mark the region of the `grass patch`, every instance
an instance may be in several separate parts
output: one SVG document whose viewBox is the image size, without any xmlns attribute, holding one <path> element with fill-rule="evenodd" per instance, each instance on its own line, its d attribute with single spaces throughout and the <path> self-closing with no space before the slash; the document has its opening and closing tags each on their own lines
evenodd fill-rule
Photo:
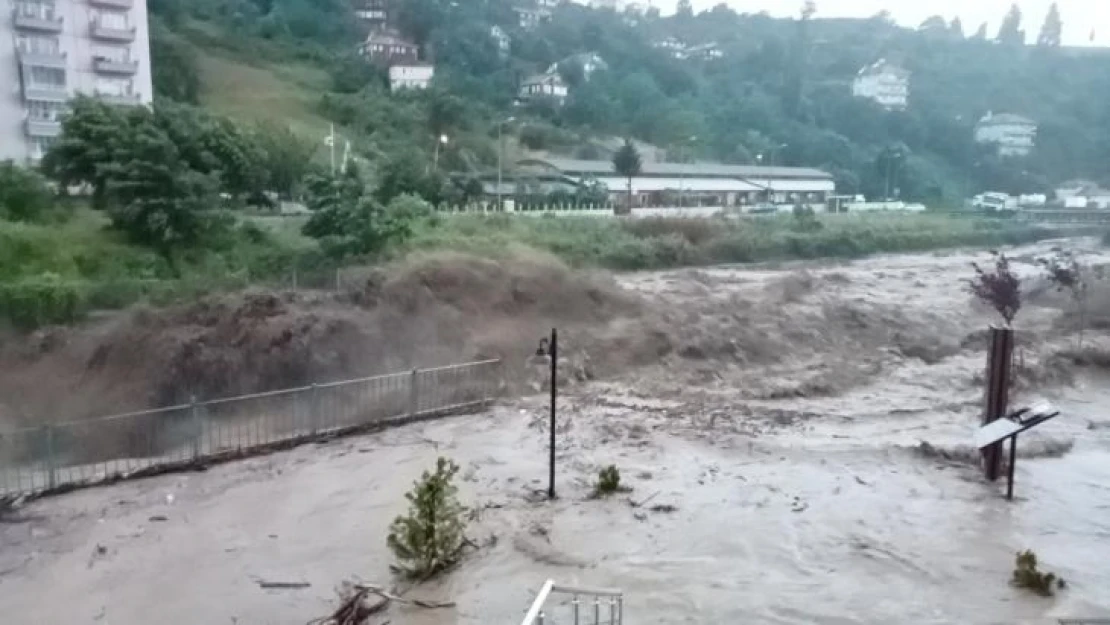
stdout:
<svg viewBox="0 0 1110 625">
<path fill-rule="evenodd" d="M 504 215 L 453 215 L 440 218 L 434 226 L 419 228 L 409 249 L 452 249 L 497 257 L 520 244 L 547 251 L 576 266 L 595 266 L 618 270 L 645 270 L 684 266 L 826 258 L 855 258 L 877 253 L 908 252 L 967 246 L 990 247 L 1025 243 L 1056 236 L 1053 231 L 1037 226 L 993 220 L 973 220 L 933 215 L 824 216 L 818 229 L 800 229 L 792 216 L 738 220 L 654 219 L 624 220 L 590 217 L 575 218 Z"/>
<path fill-rule="evenodd" d="M 321 95 L 327 88 L 329 79 L 326 73 L 302 63 L 292 63 L 279 66 L 251 65 L 217 51 L 196 48 L 202 88 L 200 95 L 201 104 L 212 111 L 243 122 L 271 121 L 290 126 L 296 133 L 323 137 L 328 131 L 330 122 L 316 113 Z"/>
</svg>

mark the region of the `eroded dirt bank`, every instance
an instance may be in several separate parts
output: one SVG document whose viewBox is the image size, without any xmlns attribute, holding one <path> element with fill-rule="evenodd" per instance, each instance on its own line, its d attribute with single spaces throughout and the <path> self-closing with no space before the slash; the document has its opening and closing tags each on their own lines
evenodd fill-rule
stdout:
<svg viewBox="0 0 1110 625">
<path fill-rule="evenodd" d="M 987 314 L 973 305 L 962 284 L 971 255 L 881 257 L 838 266 L 693 270 L 626 276 L 564 331 L 576 380 L 565 389 L 560 424 L 558 503 L 537 502 L 533 492 L 545 486 L 545 398 L 510 399 L 490 412 L 317 446 L 211 469 L 81 492 L 35 503 L 0 525 L 0 603 L 9 622 L 208 623 L 303 623 L 330 610 L 335 584 L 354 575 L 369 581 L 389 580 L 385 528 L 404 505 L 402 494 L 439 453 L 462 464 L 464 499 L 480 511 L 470 535 L 488 546 L 422 594 L 458 601 L 455 611 L 390 614 L 393 623 L 514 623 L 544 579 L 624 588 L 628 623 L 1017 623 L 1062 616 L 1106 616 L 1110 608 L 1110 432 L 1110 379 L 1101 368 L 1075 366 L 1066 299 L 1031 282 L 1032 303 L 1021 315 L 1021 387 L 1014 403 L 1045 395 L 1057 401 L 1066 416 L 1021 441 L 1029 459 L 1018 465 L 1018 503 L 1007 504 L 968 461 L 967 447 L 977 418 Z M 1016 550 L 1030 548 L 1070 582 L 1070 589 L 1054 601 L 1027 597 L 1006 586 Z M 585 500 L 598 467 L 616 463 L 634 492 L 608 501 Z M 536 330 L 522 322 L 499 335 L 506 359 L 518 355 L 523 383 Z M 257 580 L 310 582 L 304 590 L 263 591 Z M 629 506 L 654 494 L 653 504 L 675 505 L 673 513 Z M 1049 251 L 1045 245 L 1016 252 L 1025 259 Z M 562 313 L 527 317 L 542 327 Z M 1095 330 L 1091 345 L 1107 346 L 1105 330 Z M 497 288 L 480 299 L 497 301 L 506 290 Z"/>
</svg>

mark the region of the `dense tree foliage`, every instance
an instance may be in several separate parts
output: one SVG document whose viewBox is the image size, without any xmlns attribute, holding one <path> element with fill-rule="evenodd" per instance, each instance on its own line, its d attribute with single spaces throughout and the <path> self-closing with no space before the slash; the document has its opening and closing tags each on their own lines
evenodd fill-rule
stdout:
<svg viewBox="0 0 1110 625">
<path fill-rule="evenodd" d="M 266 38 L 291 55 L 324 65 L 333 77 L 333 91 L 321 95 L 320 111 L 341 126 L 371 167 L 379 203 L 399 193 L 416 193 L 435 203 L 451 198 L 452 188 L 426 169 L 439 135 L 451 137 L 440 156 L 440 169 L 451 172 L 488 172 L 496 163 L 495 132 L 499 120 L 514 114 L 520 142 L 529 147 L 572 155 L 596 152 L 589 139 L 599 136 L 630 136 L 666 149 L 670 160 L 710 159 L 736 163 L 771 162 L 824 168 L 835 175 L 841 191 L 879 197 L 890 195 L 933 204 L 954 203 L 978 191 L 1043 192 L 1072 177 L 1106 180 L 1105 162 L 1110 161 L 1110 109 L 1099 104 L 1110 84 L 1101 53 L 1061 47 L 1062 17 L 1057 6 L 1050 10 L 1034 46 L 1026 46 L 1025 20 L 1018 5 L 999 17 L 997 35 L 983 25 L 968 39 L 961 21 L 936 15 L 914 30 L 898 27 L 883 13 L 869 19 L 822 19 L 818 3 L 808 2 L 794 19 L 735 13 L 724 3 L 699 14 L 686 2 L 675 15 L 597 10 L 569 2 L 555 7 L 552 19 L 526 31 L 519 23 L 511 0 L 417 0 L 393 3 L 393 23 L 422 47 L 422 54 L 436 63 L 435 88 L 426 93 L 390 94 L 381 73 L 350 54 L 360 35 L 348 3 L 338 0 L 156 0 L 151 10 L 168 24 L 207 19 L 213 32 L 224 30 L 240 49 Z M 851 95 L 851 82 L 859 69 L 885 57 L 911 71 L 910 107 L 905 111 L 888 111 Z M 988 112 L 1022 114 L 1040 123 L 1036 149 L 1030 157 L 1001 159 L 993 148 L 974 142 L 975 124 Z M 570 96 L 561 108 L 548 100 L 513 108 L 517 85 L 524 76 L 555 66 L 571 85 Z M 679 58 L 656 45 L 669 37 L 689 46 L 716 43 L 722 58 Z M 587 75 L 572 57 L 595 52 L 608 66 Z M 511 49 L 503 55 L 490 33 L 494 24 L 511 37 Z M 162 88 L 160 93 L 186 102 L 190 97 Z"/>
<path fill-rule="evenodd" d="M 38 221 L 50 210 L 53 199 L 53 194 L 46 181 L 38 172 L 15 165 L 12 161 L 0 161 L 0 219 L 15 221 Z"/>
<path fill-rule="evenodd" d="M 614 172 L 627 180 L 627 200 L 625 210 L 626 214 L 631 212 L 633 205 L 633 197 L 632 184 L 633 178 L 640 174 L 642 170 L 642 158 L 636 148 L 630 140 L 626 140 L 619 150 L 614 154 L 613 161 Z"/>
</svg>

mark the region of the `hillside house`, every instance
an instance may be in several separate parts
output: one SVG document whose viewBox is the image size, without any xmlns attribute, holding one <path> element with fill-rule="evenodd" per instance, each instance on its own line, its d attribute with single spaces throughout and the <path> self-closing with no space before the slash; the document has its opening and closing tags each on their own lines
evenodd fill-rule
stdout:
<svg viewBox="0 0 1110 625">
<path fill-rule="evenodd" d="M 395 92 L 407 89 L 423 90 L 429 87 L 434 77 L 435 69 L 433 65 L 424 63 L 399 64 L 389 66 L 389 75 L 391 90 Z"/>
<path fill-rule="evenodd" d="M 360 53 L 374 63 L 379 65 L 408 64 L 415 64 L 419 59 L 419 46 L 405 39 L 397 31 L 383 30 L 370 33 L 365 41 L 359 48 Z"/>
<path fill-rule="evenodd" d="M 888 110 L 905 110 L 908 106 L 908 102 L 910 83 L 910 73 L 903 68 L 882 59 L 877 62 L 861 69 L 853 82 L 852 91 L 854 96 L 871 100 Z"/>
<path fill-rule="evenodd" d="M 680 58 L 707 61 L 723 58 L 724 54 L 719 45 L 715 41 L 686 48 L 681 54 Z"/>
<path fill-rule="evenodd" d="M 561 105 L 568 95 L 568 88 L 557 71 L 533 75 L 523 81 L 520 87 L 518 95 L 519 100 L 526 101 L 541 98 L 550 98 L 555 100 Z"/>
<path fill-rule="evenodd" d="M 512 38 L 500 26 L 494 25 L 490 29 L 490 36 L 497 48 L 499 56 L 504 59 L 509 56 L 511 50 Z"/>
<path fill-rule="evenodd" d="M 1019 115 L 1006 113 L 996 114 L 989 112 L 978 122 L 975 131 L 975 140 L 982 144 L 996 144 L 999 156 L 1008 157 L 1021 157 L 1028 156 L 1035 147 L 1036 137 L 1038 126 L 1036 122 L 1030 119 Z"/>
<path fill-rule="evenodd" d="M 381 30 L 387 27 L 388 19 L 388 0 L 354 0 L 354 12 L 357 18 L 368 28 L 370 32 Z"/>
<path fill-rule="evenodd" d="M 610 66 L 600 56 L 595 53 L 579 53 L 568 57 L 549 67 L 546 73 L 550 74 L 558 72 L 559 67 L 568 64 L 574 64 L 581 68 L 582 73 L 582 77 L 585 81 L 589 81 L 594 73 L 598 71 L 607 70 Z"/>
</svg>

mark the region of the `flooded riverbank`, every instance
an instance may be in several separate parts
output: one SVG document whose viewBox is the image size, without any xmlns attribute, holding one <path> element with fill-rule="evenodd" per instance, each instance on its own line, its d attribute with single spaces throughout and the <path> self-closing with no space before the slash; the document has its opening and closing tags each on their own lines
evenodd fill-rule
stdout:
<svg viewBox="0 0 1110 625">
<path fill-rule="evenodd" d="M 546 503 L 546 398 L 539 396 L 504 402 L 489 412 L 313 446 L 193 473 L 160 477 L 39 501 L 0 525 L 0 604 L 11 623 L 304 623 L 334 608 L 334 587 L 343 580 L 390 581 L 386 528 L 404 506 L 403 492 L 441 454 L 459 462 L 462 498 L 478 512 L 468 534 L 484 548 L 470 555 L 454 573 L 413 593 L 457 602 L 456 609 L 390 613 L 392 623 L 511 623 L 519 620 L 543 580 L 622 588 L 627 623 L 1040 623 L 1052 618 L 1110 616 L 1110 413 L 1110 377 L 1097 370 L 1066 366 L 1053 357 L 1075 341 L 1058 323 L 1064 304 L 1045 293 L 1019 316 L 1025 382 L 1013 403 L 1048 397 L 1064 415 L 1021 440 L 1016 502 L 1009 502 L 965 459 L 978 418 L 984 355 L 975 338 L 991 318 L 972 303 L 962 284 L 970 254 L 878 258 L 835 266 L 799 265 L 763 269 L 721 268 L 624 276 L 621 285 L 657 304 L 664 322 L 676 325 L 676 352 L 651 365 L 564 388 L 560 409 L 558 502 Z M 1017 550 L 1035 549 L 1044 567 L 1068 579 L 1069 588 L 1053 600 L 1029 596 L 1007 585 Z M 588 499 L 598 467 L 616 463 L 633 492 L 604 500 Z M 304 589 L 262 590 L 259 581 L 305 582 Z M 1030 257 L 1048 250 L 1044 245 L 1016 252 Z M 568 335 L 568 354 L 580 346 Z"/>
</svg>

